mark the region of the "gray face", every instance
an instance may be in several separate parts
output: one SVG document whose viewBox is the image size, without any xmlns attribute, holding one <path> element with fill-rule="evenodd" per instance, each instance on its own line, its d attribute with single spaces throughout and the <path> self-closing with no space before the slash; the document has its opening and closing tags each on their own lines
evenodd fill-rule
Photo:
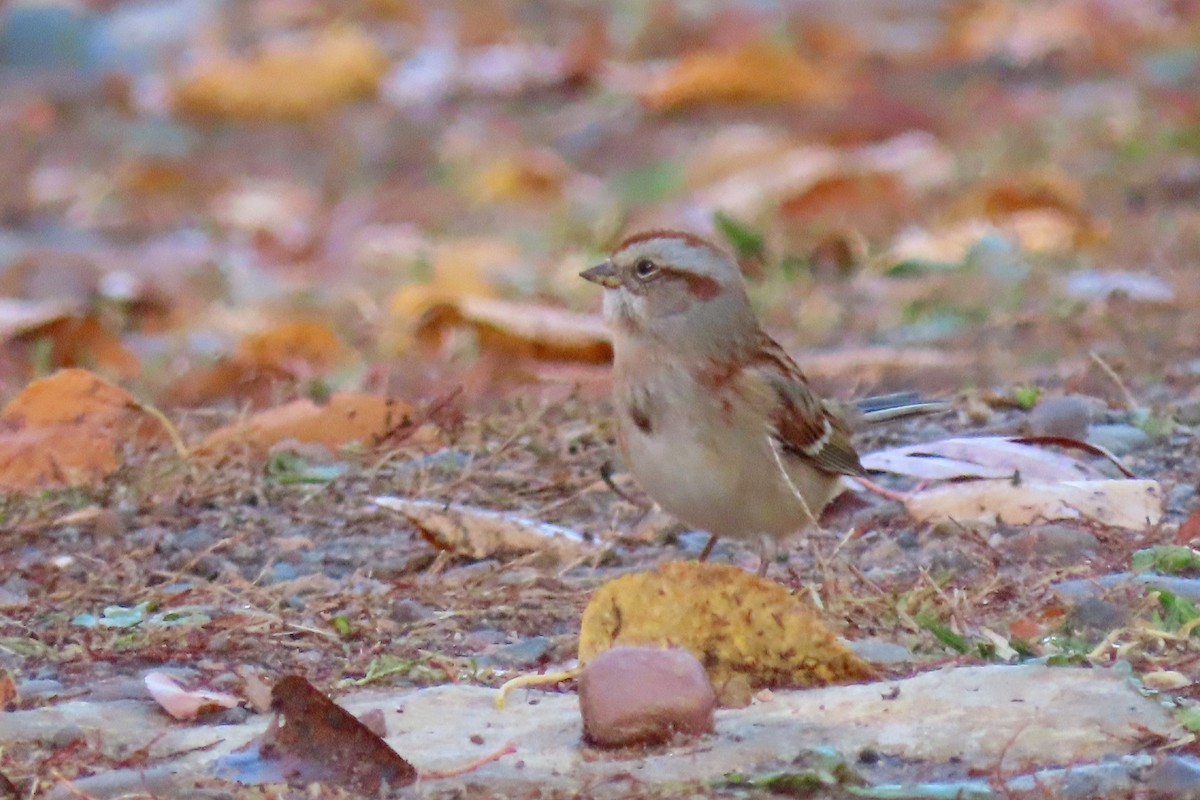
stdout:
<svg viewBox="0 0 1200 800">
<path fill-rule="evenodd" d="M 740 271 L 730 257 L 700 239 L 684 234 L 654 234 L 645 238 L 633 237 L 616 250 L 610 260 L 583 273 L 583 277 L 605 287 L 604 308 L 606 319 L 616 330 L 679 342 L 694 342 L 702 346 L 715 345 L 717 340 L 730 338 L 748 326 L 756 331 Z"/>
</svg>

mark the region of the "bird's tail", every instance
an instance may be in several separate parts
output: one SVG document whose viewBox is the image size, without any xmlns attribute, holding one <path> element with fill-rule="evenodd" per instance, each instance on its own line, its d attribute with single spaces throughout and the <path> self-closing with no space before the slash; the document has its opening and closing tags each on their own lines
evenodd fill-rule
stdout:
<svg viewBox="0 0 1200 800">
<path fill-rule="evenodd" d="M 915 392 L 901 392 L 865 398 L 855 402 L 855 406 L 865 421 L 875 423 L 940 412 L 951 408 L 950 403 L 926 398 Z"/>
</svg>

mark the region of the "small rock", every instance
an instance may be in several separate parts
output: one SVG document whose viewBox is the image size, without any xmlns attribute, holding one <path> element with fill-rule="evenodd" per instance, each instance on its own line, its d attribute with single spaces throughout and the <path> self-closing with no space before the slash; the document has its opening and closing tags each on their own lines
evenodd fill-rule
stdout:
<svg viewBox="0 0 1200 800">
<path fill-rule="evenodd" d="M 1046 524 L 1026 528 L 1002 541 L 999 547 L 1014 557 L 1024 560 L 1035 559 L 1058 565 L 1074 564 L 1083 561 L 1098 548 L 1099 542 L 1095 535 L 1088 531 L 1061 524 Z"/>
<path fill-rule="evenodd" d="M 79 725 L 70 723 L 58 729 L 50 738 L 50 744 L 56 748 L 62 748 L 70 746 L 85 740 L 85 733 Z"/>
<path fill-rule="evenodd" d="M 1094 401 L 1082 395 L 1067 395 L 1047 398 L 1038 402 L 1029 414 L 1028 422 L 1031 433 L 1040 436 L 1057 436 L 1083 440 L 1087 436 L 1089 423 L 1092 417 L 1092 406 Z"/>
<path fill-rule="evenodd" d="M 267 578 L 267 583 L 280 583 L 290 581 L 296 579 L 300 573 L 298 569 L 295 565 L 282 561 L 274 563 Z"/>
<path fill-rule="evenodd" d="M 546 636 L 535 636 L 506 646 L 488 655 L 486 660 L 496 666 L 513 669 L 522 669 L 536 666 L 549 652 L 553 646 L 553 640 Z"/>
<path fill-rule="evenodd" d="M 430 619 L 434 616 L 434 610 L 410 598 L 399 598 L 393 605 L 391 619 L 396 622 L 403 624 L 410 624 Z"/>
<path fill-rule="evenodd" d="M 1152 442 L 1151 437 L 1142 430 L 1132 425 L 1124 424 L 1105 424 L 1091 426 L 1088 432 L 1087 441 L 1092 444 L 1103 447 L 1119 457 L 1149 446 Z"/>
<path fill-rule="evenodd" d="M 1123 605 L 1115 603 L 1096 597 L 1084 599 L 1071 611 L 1071 619 L 1072 627 L 1079 629 L 1089 629 L 1099 631 L 1110 631 L 1122 626 L 1128 621 L 1130 614 L 1129 608 Z"/>
<path fill-rule="evenodd" d="M 1183 401 L 1176 409 L 1175 414 L 1176 421 L 1183 425 L 1194 426 L 1200 426 L 1200 396 Z"/>
<path fill-rule="evenodd" d="M 893 642 L 889 642 L 875 639 L 861 639 L 863 640 L 848 641 L 847 644 L 854 653 L 866 661 L 878 664 L 892 664 L 911 663 L 916 659 L 908 648 Z"/>
<path fill-rule="evenodd" d="M 1187 756 L 1169 756 L 1149 770 L 1144 776 L 1145 786 L 1148 790 L 1151 798 L 1158 798 L 1176 800 L 1195 800 L 1200 797 L 1200 760 Z"/>
<path fill-rule="evenodd" d="M 590 660 L 579 678 L 579 699 L 585 739 L 601 748 L 665 742 L 677 733 L 698 734 L 713 732 L 714 726 L 715 694 L 702 665 L 686 650 L 640 647 L 615 647 Z"/>
</svg>

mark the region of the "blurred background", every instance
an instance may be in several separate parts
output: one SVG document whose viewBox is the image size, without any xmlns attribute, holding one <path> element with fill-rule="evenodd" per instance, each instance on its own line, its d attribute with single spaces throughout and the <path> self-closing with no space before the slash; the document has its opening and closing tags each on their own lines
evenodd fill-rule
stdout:
<svg viewBox="0 0 1200 800">
<path fill-rule="evenodd" d="M 168 407 L 256 407 L 351 387 L 428 400 L 460 384 L 473 404 L 530 391 L 553 397 L 604 394 L 608 351 L 595 288 L 576 277 L 625 233 L 649 226 L 686 227 L 738 253 L 766 323 L 826 391 L 847 395 L 914 386 L 929 391 L 1038 385 L 1105 396 L 1119 391 L 1099 362 L 1133 380 L 1146 400 L 1189 393 L 1200 381 L 1200 3 L 1108 0 L 635 1 L 177 0 L 9 0 L 0 14 L 0 399 L 59 366 L 87 366 Z"/>
</svg>

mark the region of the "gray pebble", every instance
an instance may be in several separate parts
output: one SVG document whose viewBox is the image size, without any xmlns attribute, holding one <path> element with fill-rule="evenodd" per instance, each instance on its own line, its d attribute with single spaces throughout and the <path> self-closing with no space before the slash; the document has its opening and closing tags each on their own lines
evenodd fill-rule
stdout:
<svg viewBox="0 0 1200 800">
<path fill-rule="evenodd" d="M 1200 397 L 1184 400 L 1176 409 L 1175 414 L 1176 421 L 1183 425 L 1194 426 L 1200 426 Z"/>
<path fill-rule="evenodd" d="M 1098 539 L 1089 531 L 1061 524 L 1046 524 L 1027 527 L 1004 539 L 998 544 L 1000 549 L 1021 560 L 1036 560 L 1059 565 L 1075 564 L 1083 561 L 1100 547 Z"/>
<path fill-rule="evenodd" d="M 916 659 L 908 648 L 893 642 L 884 641 L 876 639 L 863 639 L 846 642 L 850 649 L 861 658 L 867 661 L 878 664 L 894 664 L 911 663 Z"/>
<path fill-rule="evenodd" d="M 1057 436 L 1083 440 L 1087 436 L 1089 424 L 1092 418 L 1093 399 L 1078 395 L 1066 395 L 1047 398 L 1038 402 L 1029 414 L 1028 421 L 1031 432 L 1039 436 Z"/>
<path fill-rule="evenodd" d="M 284 582 L 296 579 L 301 574 L 295 565 L 284 562 L 276 562 L 272 567 L 269 575 L 267 579 L 269 583 L 277 583 Z"/>
<path fill-rule="evenodd" d="M 392 607 L 391 620 L 403 624 L 410 624 L 430 619 L 434 617 L 434 610 L 410 598 L 405 597 L 397 599 Z"/>
<path fill-rule="evenodd" d="M 1145 785 L 1152 797 L 1171 798 L 1175 800 L 1195 800 L 1200 797 L 1200 760 L 1190 756 L 1167 756 L 1164 760 L 1154 765 L 1144 776 Z"/>
<path fill-rule="evenodd" d="M 50 738 L 50 744 L 56 748 L 62 748 L 70 746 L 85 740 L 85 733 L 79 725 L 73 723 L 69 723 L 55 731 Z"/>
<path fill-rule="evenodd" d="M 486 656 L 485 660 L 498 667 L 514 669 L 523 669 L 536 666 L 550 651 L 553 646 L 553 641 L 550 637 L 542 636 L 535 636 L 503 647 Z"/>
<path fill-rule="evenodd" d="M 1148 446 L 1152 443 L 1151 437 L 1139 428 L 1126 424 L 1106 424 L 1091 426 L 1088 432 L 1087 441 L 1092 444 L 1104 447 L 1118 457 L 1123 456 Z"/>
</svg>

